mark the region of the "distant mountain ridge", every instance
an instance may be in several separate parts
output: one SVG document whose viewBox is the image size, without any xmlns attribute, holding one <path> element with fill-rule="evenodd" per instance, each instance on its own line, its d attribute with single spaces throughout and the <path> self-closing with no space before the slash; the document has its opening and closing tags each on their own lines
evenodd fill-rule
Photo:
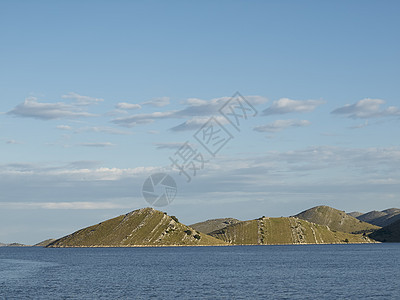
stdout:
<svg viewBox="0 0 400 300">
<path fill-rule="evenodd" d="M 31 245 L 27 245 L 19 243 L 9 243 L 11 244 L 0 243 L 0 247 L 28 247 Z"/>
<path fill-rule="evenodd" d="M 400 209 L 396 208 L 392 208 L 381 211 L 372 211 L 361 215 L 356 217 L 358 219 L 364 222 L 366 222 L 377 226 L 384 227 L 389 225 L 399 220 L 400 220 Z"/>
<path fill-rule="evenodd" d="M 363 213 L 356 211 L 354 212 L 352 212 L 348 213 L 348 215 L 353 217 L 356 218 L 359 216 L 363 215 Z"/>
</svg>

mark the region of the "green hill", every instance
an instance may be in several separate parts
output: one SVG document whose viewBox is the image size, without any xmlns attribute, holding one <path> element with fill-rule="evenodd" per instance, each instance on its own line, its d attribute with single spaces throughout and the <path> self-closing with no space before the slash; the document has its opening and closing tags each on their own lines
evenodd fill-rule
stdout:
<svg viewBox="0 0 400 300">
<path fill-rule="evenodd" d="M 219 219 L 213 219 L 202 222 L 197 223 L 190 225 L 189 226 L 194 229 L 203 233 L 208 234 L 216 230 L 222 229 L 223 228 L 229 225 L 235 224 L 240 222 L 239 220 L 232 218 L 221 218 Z"/>
<path fill-rule="evenodd" d="M 240 245 L 255 245 L 288 244 L 322 244 L 326 243 L 330 244 L 341 243 L 369 243 L 374 241 L 360 234 L 353 234 L 330 230 L 327 226 L 319 225 L 293 217 L 269 218 L 264 217 L 259 219 L 241 222 L 210 233 L 210 235 L 225 241 L 231 244 Z"/>
<path fill-rule="evenodd" d="M 120 247 L 143 246 L 172 246 L 176 245 L 185 246 L 216 245 L 225 245 L 226 243 L 213 237 L 197 232 L 193 229 L 177 221 L 176 217 L 171 217 L 164 213 L 150 208 L 143 208 L 117 217 L 83 229 L 55 241 L 46 247 Z"/>
<path fill-rule="evenodd" d="M 383 242 L 393 242 L 400 243 L 400 220 L 397 221 L 381 229 L 370 234 L 370 237 L 378 241 Z"/>
<path fill-rule="evenodd" d="M 380 227 L 359 220 L 347 214 L 343 211 L 338 210 L 328 206 L 318 206 L 313 208 L 309 209 L 298 214 L 295 217 L 311 222 L 322 225 L 326 225 L 332 230 L 345 232 L 350 233 L 367 233 L 376 230 L 380 229 Z"/>
<path fill-rule="evenodd" d="M 45 247 L 50 244 L 54 242 L 55 241 L 57 240 L 55 239 L 48 239 L 46 240 L 45 240 L 34 245 L 34 246 L 39 247 Z"/>
</svg>

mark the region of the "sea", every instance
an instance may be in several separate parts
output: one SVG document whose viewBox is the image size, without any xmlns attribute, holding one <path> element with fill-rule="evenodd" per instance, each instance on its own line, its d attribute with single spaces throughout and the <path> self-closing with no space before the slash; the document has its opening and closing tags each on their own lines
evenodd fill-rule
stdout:
<svg viewBox="0 0 400 300">
<path fill-rule="evenodd" d="M 196 247 L 151 247 L 129 248 L 51 248 L 29 247 L 0 247 L 0 299 L 400 299 L 400 244 L 308 245 L 246 246 Z"/>
</svg>

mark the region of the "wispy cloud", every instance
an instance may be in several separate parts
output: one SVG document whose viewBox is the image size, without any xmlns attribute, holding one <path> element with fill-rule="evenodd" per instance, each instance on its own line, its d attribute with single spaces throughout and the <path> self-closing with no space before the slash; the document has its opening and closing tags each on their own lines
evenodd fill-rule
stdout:
<svg viewBox="0 0 400 300">
<path fill-rule="evenodd" d="M 350 129 L 359 129 L 367 127 L 369 124 L 367 119 L 364 123 L 359 124 L 347 127 Z"/>
<path fill-rule="evenodd" d="M 273 102 L 271 106 L 263 111 L 263 115 L 283 114 L 292 113 L 299 113 L 310 112 L 316 109 L 320 105 L 324 104 L 325 102 L 321 100 L 292 100 L 288 98 L 282 98 Z"/>
<path fill-rule="evenodd" d="M 91 127 L 84 127 L 77 129 L 77 131 L 78 133 L 83 132 L 93 132 L 110 134 L 115 135 L 130 135 L 134 133 L 130 131 L 120 130 L 115 128 L 109 127 L 93 126 Z"/>
<path fill-rule="evenodd" d="M 18 144 L 22 144 L 23 143 L 12 139 L 11 140 L 7 140 L 6 143 L 7 144 L 14 145 Z"/>
<path fill-rule="evenodd" d="M 184 143 L 176 142 L 170 142 L 168 143 L 156 143 L 155 145 L 157 150 L 166 149 L 173 149 L 171 150 L 179 149 L 183 144 Z"/>
<path fill-rule="evenodd" d="M 104 101 L 104 99 L 87 96 L 80 95 L 76 93 L 72 92 L 69 93 L 61 96 L 61 98 L 66 99 L 74 99 L 76 105 L 81 105 L 86 106 L 84 105 L 89 105 L 97 103 Z"/>
<path fill-rule="evenodd" d="M 50 103 L 38 102 L 36 97 L 29 97 L 22 103 L 18 105 L 12 110 L 8 112 L 8 114 L 20 117 L 24 117 L 35 118 L 44 120 L 61 119 L 63 118 L 72 119 L 83 117 L 92 117 L 97 115 L 89 113 L 82 108 L 83 104 L 81 102 L 79 103 L 68 104 L 63 102 Z"/>
<path fill-rule="evenodd" d="M 209 119 L 209 117 L 195 117 L 169 129 L 174 132 L 186 131 L 195 130 L 199 128 L 206 123 Z M 229 122 L 222 116 L 215 116 L 214 119 L 215 119 L 222 124 L 225 124 Z"/>
<path fill-rule="evenodd" d="M 271 123 L 264 125 L 255 127 L 253 131 L 264 132 L 277 132 L 281 131 L 290 127 L 303 127 L 307 126 L 311 124 L 311 122 L 307 120 L 295 120 L 292 119 L 288 120 L 277 120 Z"/>
<path fill-rule="evenodd" d="M 160 97 L 152 99 L 151 100 L 140 103 L 143 105 L 147 105 L 155 107 L 162 107 L 166 106 L 170 104 L 170 98 L 168 97 Z"/>
<path fill-rule="evenodd" d="M 56 128 L 61 130 L 72 131 L 73 129 L 71 126 L 67 125 L 57 125 Z"/>
<path fill-rule="evenodd" d="M 78 144 L 79 146 L 90 147 L 109 147 L 114 146 L 116 145 L 109 142 L 98 142 L 96 143 L 82 143 Z"/>
<path fill-rule="evenodd" d="M 129 110 L 141 109 L 141 105 L 139 104 L 130 103 L 124 102 L 119 102 L 121 103 L 117 103 L 115 107 L 118 109 Z"/>
<path fill-rule="evenodd" d="M 60 166 L 50 164 L 46 165 L 24 164 L 12 164 L 0 165 L 0 187 L 4 188 L 8 185 L 9 190 L 19 182 L 28 182 L 29 187 L 35 189 L 39 181 L 43 189 L 46 185 L 50 188 L 52 184 L 65 187 L 62 183 L 76 184 L 83 188 L 85 187 L 78 182 L 91 182 L 95 183 L 99 181 L 115 181 L 126 180 L 130 181 L 133 177 L 138 179 L 138 188 L 142 183 L 143 178 L 155 172 L 166 172 L 165 168 L 157 167 L 116 168 L 97 167 L 101 162 L 80 161 L 76 162 L 72 162 L 68 164 Z M 0 200 L 7 200 L 0 195 Z"/>
<path fill-rule="evenodd" d="M 208 100 L 204 100 L 196 98 L 190 98 L 182 102 L 185 107 L 179 110 L 173 110 L 162 112 L 157 112 L 145 114 L 138 114 L 116 118 L 112 122 L 118 125 L 126 127 L 133 127 L 140 124 L 148 124 L 160 119 L 177 119 L 192 118 L 192 119 L 177 126 L 172 129 L 174 131 L 179 131 L 188 130 L 200 124 L 199 117 L 207 118 L 219 114 L 218 110 L 232 97 L 221 97 Z M 246 96 L 245 98 L 253 104 L 255 105 L 264 103 L 269 100 L 260 96 Z"/>
<path fill-rule="evenodd" d="M 348 104 L 342 107 L 336 109 L 331 112 L 331 114 L 342 115 L 349 118 L 357 119 L 383 117 L 387 117 L 400 116 L 400 109 L 394 106 L 390 106 L 382 110 L 381 107 L 386 102 L 381 99 L 377 99 L 365 98 L 353 104 Z"/>
<path fill-rule="evenodd" d="M 133 132 L 114 128 L 105 126 L 90 126 L 84 127 L 74 128 L 68 125 L 59 125 L 55 128 L 66 131 L 70 131 L 74 133 L 91 132 L 99 133 L 103 133 L 115 135 L 131 135 L 134 133 Z"/>
<path fill-rule="evenodd" d="M 16 202 L 0 202 L 0 207 L 8 209 L 35 209 L 64 210 L 102 210 L 107 209 L 126 208 L 130 208 L 131 206 L 121 204 L 113 202 Z"/>
<path fill-rule="evenodd" d="M 138 114 L 125 117 L 115 118 L 117 119 L 112 120 L 113 123 L 121 126 L 130 128 L 140 124 L 148 124 L 154 122 L 154 120 L 159 119 L 164 119 L 171 118 L 175 113 L 175 111 L 169 111 L 165 112 L 157 112 L 146 114 Z"/>
</svg>

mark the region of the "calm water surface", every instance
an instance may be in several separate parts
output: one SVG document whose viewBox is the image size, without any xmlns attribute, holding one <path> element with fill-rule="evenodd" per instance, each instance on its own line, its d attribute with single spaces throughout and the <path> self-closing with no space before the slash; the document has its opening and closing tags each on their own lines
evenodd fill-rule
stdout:
<svg viewBox="0 0 400 300">
<path fill-rule="evenodd" d="M 218 299 L 400 299 L 400 244 L 368 244 L 366 245 L 322 245 L 264 246 L 200 247 L 135 248 L 92 248 L 60 249 L 0 247 L 0 299 L 147 299 L 152 298 L 175 299 L 191 299 L 195 298 Z"/>
</svg>

